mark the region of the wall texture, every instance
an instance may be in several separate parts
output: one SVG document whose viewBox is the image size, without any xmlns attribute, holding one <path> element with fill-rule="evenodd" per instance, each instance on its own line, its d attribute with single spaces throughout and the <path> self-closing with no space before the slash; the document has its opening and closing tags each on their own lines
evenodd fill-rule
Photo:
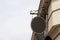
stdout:
<svg viewBox="0 0 60 40">
<path fill-rule="evenodd" d="M 51 29 L 53 25 L 60 24 L 60 10 L 56 11 L 52 14 L 52 15 L 49 21 L 49 25 L 47 26 L 49 26 L 48 30 L 50 30 Z M 52 0 L 52 1 L 49 8 L 49 13 L 48 11 L 49 15 L 50 17 L 51 12 L 55 10 L 60 8 L 60 0 Z"/>
</svg>

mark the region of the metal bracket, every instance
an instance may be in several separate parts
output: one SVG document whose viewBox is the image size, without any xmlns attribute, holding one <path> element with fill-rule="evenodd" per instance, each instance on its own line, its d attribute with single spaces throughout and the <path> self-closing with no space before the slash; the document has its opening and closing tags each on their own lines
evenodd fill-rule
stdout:
<svg viewBox="0 0 60 40">
<path fill-rule="evenodd" d="M 39 10 L 31 10 L 30 13 L 32 15 L 37 15 L 38 11 Z"/>
</svg>

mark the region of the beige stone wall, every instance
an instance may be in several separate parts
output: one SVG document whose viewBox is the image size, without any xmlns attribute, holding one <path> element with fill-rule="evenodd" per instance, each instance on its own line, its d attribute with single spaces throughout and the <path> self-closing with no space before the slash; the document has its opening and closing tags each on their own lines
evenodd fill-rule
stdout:
<svg viewBox="0 0 60 40">
<path fill-rule="evenodd" d="M 50 30 L 51 29 L 53 25 L 60 24 L 60 10 L 55 12 L 54 12 L 51 17 L 49 21 L 48 27 L 49 25 L 48 30 Z M 49 17 L 52 11 L 57 9 L 60 8 L 60 0 L 52 0 L 51 4 L 49 8 L 49 12 L 48 10 L 49 15 Z"/>
<path fill-rule="evenodd" d="M 60 40 L 60 35 L 55 39 L 56 40 Z"/>
<path fill-rule="evenodd" d="M 48 23 L 48 30 L 49 32 L 51 28 L 55 25 L 60 24 L 60 10 L 56 11 L 52 14 L 52 15 Z M 48 19 L 52 11 L 60 8 L 60 0 L 52 0 L 52 1 L 49 7 L 48 14 Z M 54 40 L 60 40 L 60 36 L 59 36 Z"/>
</svg>

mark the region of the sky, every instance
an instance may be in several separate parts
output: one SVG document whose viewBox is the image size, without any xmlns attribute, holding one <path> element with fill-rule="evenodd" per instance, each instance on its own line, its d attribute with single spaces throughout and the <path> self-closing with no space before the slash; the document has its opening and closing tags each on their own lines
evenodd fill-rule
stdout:
<svg viewBox="0 0 60 40">
<path fill-rule="evenodd" d="M 38 10 L 40 0 L 0 0 L 0 40 L 31 40 L 32 31 L 30 25 L 32 19 L 32 15 L 30 15 L 30 10 Z"/>
</svg>

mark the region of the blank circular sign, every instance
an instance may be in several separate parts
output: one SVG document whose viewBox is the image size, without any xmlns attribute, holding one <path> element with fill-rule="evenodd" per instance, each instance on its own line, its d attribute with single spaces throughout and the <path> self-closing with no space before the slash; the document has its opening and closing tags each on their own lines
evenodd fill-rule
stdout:
<svg viewBox="0 0 60 40">
<path fill-rule="evenodd" d="M 31 27 L 34 32 L 40 33 L 44 31 L 46 26 L 46 23 L 42 17 L 37 17 L 33 18 L 31 23 Z"/>
</svg>

